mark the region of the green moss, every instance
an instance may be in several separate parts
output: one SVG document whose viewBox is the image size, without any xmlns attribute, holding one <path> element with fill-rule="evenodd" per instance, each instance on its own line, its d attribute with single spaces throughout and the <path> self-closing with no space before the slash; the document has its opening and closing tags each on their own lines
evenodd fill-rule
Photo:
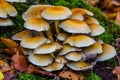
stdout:
<svg viewBox="0 0 120 80">
<path fill-rule="evenodd" d="M 87 78 L 86 76 L 84 80 L 102 80 L 97 74 L 92 71 L 91 71 L 89 76 Z"/>
</svg>

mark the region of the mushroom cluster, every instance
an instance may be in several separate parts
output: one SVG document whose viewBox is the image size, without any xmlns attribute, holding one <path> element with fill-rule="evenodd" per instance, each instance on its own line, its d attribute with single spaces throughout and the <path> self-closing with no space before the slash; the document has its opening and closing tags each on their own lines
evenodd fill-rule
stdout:
<svg viewBox="0 0 120 80">
<path fill-rule="evenodd" d="M 9 19 L 9 16 L 11 17 L 15 17 L 17 15 L 17 11 L 16 10 L 15 7 L 8 3 L 8 2 L 6 2 L 5 0 L 0 0 L 0 26 L 10 26 L 13 25 L 13 23 L 11 19 Z M 10 15 L 8 16 L 8 15 Z"/>
<path fill-rule="evenodd" d="M 104 61 L 109 59 L 115 56 L 116 54 L 115 48 L 108 44 L 106 44 L 101 40 L 96 37 L 97 36 L 105 32 L 104 28 L 102 27 L 96 19 L 91 16 L 95 15 L 91 12 L 85 9 L 81 8 L 75 8 L 71 10 L 69 8 L 62 6 L 42 5 L 33 5 L 25 12 L 24 12 L 22 16 L 24 20 L 25 21 L 24 26 L 26 29 L 12 36 L 13 41 L 14 40 L 19 40 L 25 54 L 26 55 L 28 56 L 28 60 L 33 64 L 40 67 L 44 70 L 49 71 L 53 71 L 62 69 L 64 66 L 68 66 L 70 68 L 74 70 L 83 70 L 92 69 L 94 65 L 95 65 L 97 61 Z"/>
</svg>

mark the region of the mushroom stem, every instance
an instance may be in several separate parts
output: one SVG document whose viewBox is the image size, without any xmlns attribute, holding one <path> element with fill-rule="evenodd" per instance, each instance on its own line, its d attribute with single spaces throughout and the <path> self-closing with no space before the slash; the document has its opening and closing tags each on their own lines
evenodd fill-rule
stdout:
<svg viewBox="0 0 120 80">
<path fill-rule="evenodd" d="M 55 58 L 55 57 L 54 53 L 49 54 L 54 58 Z"/>
<path fill-rule="evenodd" d="M 47 32 L 46 30 L 47 36 L 51 41 L 54 41 L 54 39 L 50 28 Z"/>
<path fill-rule="evenodd" d="M 57 20 L 55 20 L 55 26 L 56 32 L 57 34 L 61 31 L 60 30 L 58 27 L 59 21 Z"/>
</svg>

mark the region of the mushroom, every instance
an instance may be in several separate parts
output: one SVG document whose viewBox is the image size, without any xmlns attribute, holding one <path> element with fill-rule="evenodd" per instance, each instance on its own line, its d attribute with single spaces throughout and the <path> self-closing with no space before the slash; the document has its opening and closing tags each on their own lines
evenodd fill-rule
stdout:
<svg viewBox="0 0 120 80">
<path fill-rule="evenodd" d="M 64 56 L 57 56 L 55 59 L 56 62 L 61 63 L 67 63 L 67 61 Z"/>
<path fill-rule="evenodd" d="M 99 24 L 99 23 L 95 18 L 91 17 L 87 17 L 87 18 L 83 20 L 88 24 L 92 24 L 92 23 L 100 25 Z"/>
<path fill-rule="evenodd" d="M 54 61 L 53 63 L 47 66 L 42 66 L 41 68 L 44 70 L 48 71 L 52 71 L 61 70 L 64 66 L 64 64 L 63 63 L 59 63 Z"/>
<path fill-rule="evenodd" d="M 74 47 L 73 47 L 69 45 L 63 45 L 63 47 L 59 53 L 57 54 L 60 55 L 64 55 L 72 51 L 81 51 L 81 49 Z"/>
<path fill-rule="evenodd" d="M 20 32 L 15 34 L 15 35 L 12 36 L 12 39 L 15 40 L 22 40 L 24 38 L 28 37 L 39 36 L 39 33 L 35 31 L 25 30 L 24 30 Z"/>
<path fill-rule="evenodd" d="M 56 37 L 58 40 L 63 41 L 69 37 L 69 35 L 65 33 L 59 33 Z"/>
<path fill-rule="evenodd" d="M 32 54 L 28 56 L 28 60 L 33 64 L 39 66 L 47 66 L 53 62 L 53 59 L 51 55 L 45 54 L 44 55 L 42 54 L 36 55 L 38 54 Z"/>
<path fill-rule="evenodd" d="M 75 52 L 71 52 L 65 55 L 65 58 L 72 61 L 76 61 L 83 60 L 85 56 L 83 52 L 77 52 L 73 51 Z"/>
<path fill-rule="evenodd" d="M 6 18 L 0 18 L 0 26 L 9 26 L 13 25 L 13 23 L 10 19 Z"/>
<path fill-rule="evenodd" d="M 25 21 L 30 19 L 33 18 L 42 18 L 41 13 L 43 10 L 49 7 L 51 7 L 51 5 L 34 5 L 30 6 L 30 8 L 25 12 L 24 12 L 22 16 Z"/>
<path fill-rule="evenodd" d="M 7 14 L 2 5 L 2 3 L 0 3 L 0 18 L 7 18 Z M 0 2 L 1 2 L 1 1 L 0 0 Z"/>
<path fill-rule="evenodd" d="M 34 49 L 43 44 L 48 40 L 44 37 L 38 36 L 34 36 L 36 37 L 31 37 L 23 38 L 21 41 L 20 45 L 25 48 L 32 49 Z"/>
<path fill-rule="evenodd" d="M 40 31 L 44 31 L 48 30 L 50 25 L 49 24 L 49 23 L 41 18 L 32 18 L 28 20 L 24 23 L 24 27 L 31 30 Z"/>
<path fill-rule="evenodd" d="M 82 70 L 86 70 L 94 68 L 93 67 L 96 63 L 97 62 L 90 63 L 92 64 L 82 61 L 78 61 L 76 62 L 71 62 L 67 63 L 67 66 L 72 69 L 77 71 Z"/>
<path fill-rule="evenodd" d="M 108 44 L 102 44 L 103 52 L 97 56 L 96 62 L 97 61 L 104 61 L 109 59 L 115 56 L 116 55 L 116 51 L 114 47 Z"/>
<path fill-rule="evenodd" d="M 26 55 L 30 55 L 34 53 L 33 49 L 30 49 L 22 48 L 22 50 L 25 56 Z"/>
<path fill-rule="evenodd" d="M 93 54 L 101 54 L 103 52 L 102 47 L 103 46 L 99 43 L 97 42 L 92 45 L 88 47 L 85 47 L 83 50 L 83 51 L 86 55 Z"/>
<path fill-rule="evenodd" d="M 75 19 L 83 21 L 84 19 L 83 15 L 80 13 L 75 13 L 73 14 L 72 14 L 70 18 L 73 19 Z"/>
<path fill-rule="evenodd" d="M 49 54 L 56 51 L 57 50 L 61 49 L 62 46 L 58 43 L 57 42 L 53 42 L 53 43 L 44 44 L 36 48 L 34 51 L 35 54 Z"/>
<path fill-rule="evenodd" d="M 59 26 L 61 28 L 66 31 L 70 33 L 86 33 L 87 34 L 91 32 L 91 31 L 88 25 L 84 22 L 79 20 L 73 19 L 69 19 L 67 20 L 66 20 L 60 23 Z"/>
<path fill-rule="evenodd" d="M 105 32 L 105 29 L 101 26 L 97 24 L 92 23 L 90 24 L 89 25 L 89 26 L 91 30 L 90 36 L 96 36 L 101 34 Z"/>
<path fill-rule="evenodd" d="M 72 9 L 72 11 L 73 15 L 75 13 L 82 13 L 80 14 L 84 15 L 86 14 L 91 16 L 95 15 L 91 12 L 85 9 L 81 8 L 76 8 Z"/>
<path fill-rule="evenodd" d="M 17 11 L 16 10 L 12 5 L 5 1 L 1 1 L 1 3 L 2 7 L 9 16 L 14 17 L 17 15 Z"/>
<path fill-rule="evenodd" d="M 95 43 L 95 40 L 92 38 L 88 36 L 84 35 L 74 35 L 76 36 L 71 36 L 67 38 L 64 42 L 64 44 L 68 43 L 69 45 L 77 47 L 86 47 L 91 45 Z"/>
<path fill-rule="evenodd" d="M 57 35 L 60 31 L 58 27 L 58 25 L 59 21 L 57 20 L 62 20 L 66 19 L 70 17 L 72 13 L 70 9 L 66 7 L 60 6 L 54 6 L 47 8 L 44 10 L 43 10 L 41 14 L 44 19 L 49 20 L 55 20 L 55 26 Z"/>
</svg>

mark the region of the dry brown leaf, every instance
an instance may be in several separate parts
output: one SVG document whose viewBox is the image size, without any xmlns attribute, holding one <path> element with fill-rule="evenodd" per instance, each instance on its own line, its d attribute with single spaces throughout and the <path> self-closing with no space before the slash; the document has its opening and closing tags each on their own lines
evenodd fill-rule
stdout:
<svg viewBox="0 0 120 80">
<path fill-rule="evenodd" d="M 82 79 L 84 78 L 79 75 L 70 71 L 63 71 L 59 73 L 59 76 L 63 78 L 66 78 L 72 80 L 84 80 Z"/>
<path fill-rule="evenodd" d="M 11 70 L 10 65 L 9 67 L 8 63 L 4 62 L 6 61 L 0 60 L 0 71 L 3 72 L 7 72 Z"/>
<path fill-rule="evenodd" d="M 16 55 L 15 53 L 12 57 L 12 61 L 13 65 L 14 66 L 16 70 L 22 71 L 26 70 L 26 69 L 28 66 L 28 61 L 24 54 L 23 53 L 19 48 L 14 48 L 14 49 L 16 53 Z"/>
<path fill-rule="evenodd" d="M 26 73 L 31 74 L 31 73 L 35 73 L 43 75 L 45 75 L 53 77 L 55 76 L 55 74 L 47 72 L 37 68 L 37 67 L 31 64 L 30 64 L 26 72 Z"/>
<path fill-rule="evenodd" d="M 3 42 L 6 47 L 11 49 L 15 47 L 19 46 L 16 42 L 10 39 L 1 37 L 1 41 Z"/>
<path fill-rule="evenodd" d="M 113 74 L 117 75 L 117 80 L 120 80 L 120 66 L 119 66 L 115 67 L 115 69 L 113 70 Z"/>
</svg>

